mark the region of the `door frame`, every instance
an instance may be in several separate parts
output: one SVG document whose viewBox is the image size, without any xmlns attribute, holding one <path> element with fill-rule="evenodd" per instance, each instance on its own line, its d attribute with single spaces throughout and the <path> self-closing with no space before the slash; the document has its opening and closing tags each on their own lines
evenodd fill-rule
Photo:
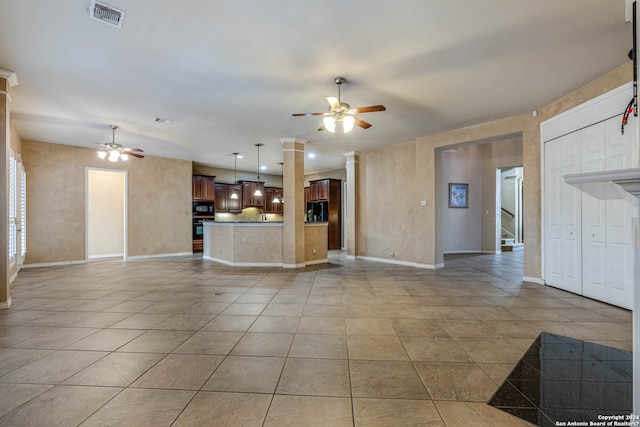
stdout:
<svg viewBox="0 0 640 427">
<path fill-rule="evenodd" d="M 106 172 L 120 173 L 124 174 L 124 190 L 123 194 L 124 200 L 124 223 L 123 230 L 124 234 L 123 239 L 123 260 L 126 261 L 128 257 L 128 171 L 126 170 L 104 168 L 92 167 L 85 167 L 85 261 L 89 263 L 89 184 L 88 180 L 89 176 L 89 171 L 92 170 Z"/>
</svg>

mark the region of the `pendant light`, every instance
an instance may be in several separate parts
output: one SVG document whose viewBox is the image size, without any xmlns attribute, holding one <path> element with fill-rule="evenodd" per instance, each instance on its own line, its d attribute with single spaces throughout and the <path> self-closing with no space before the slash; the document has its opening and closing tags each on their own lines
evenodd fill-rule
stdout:
<svg viewBox="0 0 640 427">
<path fill-rule="evenodd" d="M 232 199 L 238 199 L 237 188 L 237 158 L 240 153 L 236 152 L 232 153 L 234 156 L 234 185 L 231 196 L 229 197 Z"/>
<path fill-rule="evenodd" d="M 284 203 L 284 200 L 281 194 L 279 192 L 275 194 L 274 195 L 274 199 L 273 197 L 272 203 L 276 204 L 283 203 Z M 278 164 L 283 168 L 283 162 L 279 162 Z"/>
<path fill-rule="evenodd" d="M 257 178 L 258 184 L 254 193 L 255 198 L 256 197 L 262 197 L 262 193 L 259 186 L 260 177 L 259 173 L 260 167 L 260 163 L 259 158 L 260 160 L 259 153 L 260 147 L 265 144 L 260 143 L 254 144 L 257 148 L 257 161 L 258 159 L 257 166 Z"/>
</svg>

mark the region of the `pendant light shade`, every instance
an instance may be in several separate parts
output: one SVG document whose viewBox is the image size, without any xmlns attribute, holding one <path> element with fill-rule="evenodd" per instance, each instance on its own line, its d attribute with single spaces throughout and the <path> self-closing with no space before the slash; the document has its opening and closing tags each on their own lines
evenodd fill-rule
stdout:
<svg viewBox="0 0 640 427">
<path fill-rule="evenodd" d="M 259 172 L 260 168 L 260 159 L 259 155 L 260 151 L 260 147 L 264 144 L 260 143 L 254 144 L 257 148 L 257 180 L 259 184 L 260 178 Z M 262 197 L 262 193 L 258 185 L 254 193 L 255 198 L 256 197 Z"/>
</svg>

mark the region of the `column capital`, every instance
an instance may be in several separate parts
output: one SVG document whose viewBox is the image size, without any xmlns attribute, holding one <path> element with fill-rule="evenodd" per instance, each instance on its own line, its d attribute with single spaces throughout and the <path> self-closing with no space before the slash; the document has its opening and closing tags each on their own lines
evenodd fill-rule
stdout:
<svg viewBox="0 0 640 427">
<path fill-rule="evenodd" d="M 351 152 L 346 152 L 342 154 L 346 157 L 354 157 L 359 155 L 361 153 L 358 151 L 349 151 Z"/>
<path fill-rule="evenodd" d="M 0 78 L 6 79 L 9 84 L 10 88 L 11 87 L 18 85 L 18 81 L 17 76 L 15 72 L 3 69 L 0 68 Z"/>
<path fill-rule="evenodd" d="M 278 139 L 280 139 L 281 143 L 298 143 L 305 144 L 309 142 L 309 140 L 301 139 L 303 138 L 291 137 L 282 137 Z"/>
</svg>

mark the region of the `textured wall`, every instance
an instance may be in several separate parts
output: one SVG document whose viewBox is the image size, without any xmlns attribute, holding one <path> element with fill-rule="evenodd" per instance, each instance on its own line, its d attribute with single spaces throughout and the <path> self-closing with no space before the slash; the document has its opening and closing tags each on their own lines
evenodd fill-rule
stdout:
<svg viewBox="0 0 640 427">
<path fill-rule="evenodd" d="M 128 170 L 128 256 L 140 256 L 191 252 L 191 184 L 192 166 L 190 161 L 178 160 L 147 156 L 143 159 L 132 159 L 126 162 L 113 163 L 98 158 L 94 149 L 22 140 L 22 154 L 27 176 L 27 244 L 28 250 L 25 264 L 31 264 L 85 260 L 85 167 Z"/>
</svg>

